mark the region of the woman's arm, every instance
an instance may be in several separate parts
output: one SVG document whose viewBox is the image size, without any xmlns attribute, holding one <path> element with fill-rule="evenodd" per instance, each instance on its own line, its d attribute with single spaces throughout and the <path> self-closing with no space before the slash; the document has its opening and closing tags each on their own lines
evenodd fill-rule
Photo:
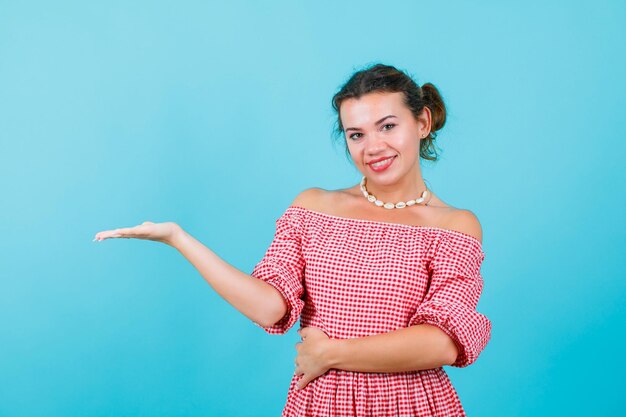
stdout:
<svg viewBox="0 0 626 417">
<path fill-rule="evenodd" d="M 458 354 L 455 342 L 444 331 L 433 325 L 427 324 L 419 324 L 385 333 L 350 339 L 330 339 L 323 330 L 313 327 L 304 327 L 298 331 L 303 340 L 295 345 L 298 352 L 295 362 L 297 375 L 301 376 L 297 384 L 297 389 L 302 389 L 311 381 L 332 368 L 360 372 L 380 372 L 384 373 L 414 371 L 436 368 L 454 363 Z"/>
<path fill-rule="evenodd" d="M 283 297 L 274 287 L 240 270 L 226 262 L 211 250 L 181 228 L 172 240 L 172 246 L 176 249 L 195 267 L 210 286 L 225 300 L 251 320 L 263 326 L 271 326 L 282 318 L 287 313 L 287 306 Z"/>
<path fill-rule="evenodd" d="M 452 339 L 436 326 L 426 324 L 412 326 L 385 333 L 364 337 L 348 339 L 333 339 L 328 354 L 329 367 L 344 370 L 366 372 L 397 372 L 430 369 L 452 364 L 456 360 L 457 348 Z"/>
<path fill-rule="evenodd" d="M 179 225 L 173 222 L 156 223 L 150 222 L 146 222 L 134 227 L 102 231 L 96 234 L 94 241 L 101 241 L 111 238 L 132 238 L 157 241 L 176 248 L 196 268 L 211 287 L 223 298 L 238 310 L 257 324 L 271 326 L 281 319 L 287 312 L 287 305 L 284 298 L 277 289 L 265 282 L 243 272 L 221 259 L 212 251 L 183 230 Z"/>
</svg>

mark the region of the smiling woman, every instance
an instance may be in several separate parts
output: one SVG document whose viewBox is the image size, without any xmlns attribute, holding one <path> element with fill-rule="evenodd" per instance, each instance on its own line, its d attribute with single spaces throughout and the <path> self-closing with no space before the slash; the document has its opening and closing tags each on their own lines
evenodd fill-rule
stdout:
<svg viewBox="0 0 626 417">
<path fill-rule="evenodd" d="M 249 275 L 226 262 L 176 224 L 146 222 L 138 226 L 98 232 L 95 240 L 114 238 L 150 239 L 171 245 L 190 261 L 216 292 L 268 334 L 285 334 L 300 318 L 302 341 L 296 344 L 295 367 L 282 417 L 346 416 L 466 416 L 458 396 L 442 366 L 465 367 L 475 362 L 491 337 L 491 321 L 475 309 L 484 284 L 479 270 L 484 257 L 481 226 L 473 212 L 447 205 L 425 185 L 420 168 L 421 159 L 436 161 L 435 132 L 443 127 L 447 115 L 440 94 L 431 83 L 419 87 L 409 76 L 391 66 L 378 64 L 355 73 L 333 98 L 333 106 L 337 113 L 337 130 L 345 140 L 347 154 L 363 176 L 360 183 L 342 190 L 307 189 L 298 195 L 275 223 L 275 235 L 265 254 Z"/>
<path fill-rule="evenodd" d="M 344 134 L 351 140 L 362 137 L 362 133 L 346 135 L 352 131 L 360 131 L 359 127 L 354 127 L 349 121 L 343 122 L 342 118 L 346 112 L 345 108 L 339 111 L 345 101 L 352 99 L 359 99 L 365 97 L 370 93 L 380 94 L 385 93 L 399 93 L 403 104 L 403 108 L 409 111 L 417 119 L 427 117 L 421 113 L 426 111 L 431 119 L 430 127 L 423 138 L 419 143 L 419 148 L 420 157 L 427 160 L 436 161 L 437 155 L 434 142 L 437 136 L 437 131 L 443 128 L 446 121 L 446 108 L 439 90 L 431 83 L 426 83 L 419 87 L 413 79 L 405 73 L 391 66 L 380 64 L 376 64 L 369 68 L 355 73 L 334 96 L 332 100 L 332 106 L 338 115 L 335 126 L 335 138 L 343 142 Z M 394 115 L 388 115 L 376 121 L 374 125 L 379 125 Z M 346 155 L 350 156 L 349 147 L 346 147 Z"/>
<path fill-rule="evenodd" d="M 446 118 L 445 105 L 436 87 L 429 83 L 420 87 L 407 75 L 391 66 L 378 64 L 354 74 L 333 98 L 333 107 L 337 112 L 336 135 L 345 141 L 347 155 L 363 176 L 361 183 L 348 189 L 329 191 L 316 188 L 304 190 L 276 222 L 276 235 L 265 256 L 252 272 L 253 276 L 274 286 L 286 302 L 272 326 L 262 326 L 269 334 L 284 334 L 301 318 L 301 342 L 295 345 L 298 353 L 283 416 L 465 416 L 464 410 L 443 366 L 465 367 L 475 362 L 491 337 L 491 321 L 475 309 L 483 286 L 480 267 L 484 258 L 481 226 L 473 212 L 448 206 L 425 185 L 420 168 L 421 160 L 437 161 L 434 141 Z"/>
</svg>

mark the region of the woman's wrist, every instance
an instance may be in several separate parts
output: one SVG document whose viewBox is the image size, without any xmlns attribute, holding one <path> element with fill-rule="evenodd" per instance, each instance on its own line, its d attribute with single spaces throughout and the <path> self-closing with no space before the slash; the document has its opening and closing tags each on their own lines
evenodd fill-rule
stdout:
<svg viewBox="0 0 626 417">
<path fill-rule="evenodd" d="M 189 237 L 183 228 L 176 224 L 172 233 L 170 237 L 166 243 L 171 246 L 178 250 L 180 250 L 181 245 L 183 244 L 185 239 Z"/>
<path fill-rule="evenodd" d="M 327 350 L 326 357 L 327 369 L 338 368 L 341 363 L 342 363 L 346 348 L 346 341 L 342 339 L 329 339 L 328 349 Z"/>
</svg>

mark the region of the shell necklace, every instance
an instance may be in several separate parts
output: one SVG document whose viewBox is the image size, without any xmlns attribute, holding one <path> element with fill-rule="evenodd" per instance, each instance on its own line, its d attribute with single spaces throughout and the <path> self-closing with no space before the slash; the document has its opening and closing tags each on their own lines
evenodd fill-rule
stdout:
<svg viewBox="0 0 626 417">
<path fill-rule="evenodd" d="M 430 194 L 427 188 L 422 193 L 421 197 L 404 202 L 401 201 L 395 204 L 390 202 L 386 203 L 378 199 L 373 195 L 368 192 L 366 186 L 366 177 L 363 175 L 360 185 L 363 195 L 371 202 L 380 207 L 381 206 L 387 209 L 399 208 L 403 208 L 409 206 L 422 203 Z M 427 206 L 430 197 L 427 202 L 423 204 Z"/>
</svg>

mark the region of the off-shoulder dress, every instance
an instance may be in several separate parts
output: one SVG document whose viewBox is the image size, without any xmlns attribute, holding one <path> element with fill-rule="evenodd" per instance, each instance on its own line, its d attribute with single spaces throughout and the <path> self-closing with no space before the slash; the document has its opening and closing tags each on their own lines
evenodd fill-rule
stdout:
<svg viewBox="0 0 626 417">
<path fill-rule="evenodd" d="M 453 339 L 460 352 L 452 367 L 466 367 L 475 361 L 490 339 L 492 321 L 475 310 L 484 285 L 480 268 L 485 255 L 480 241 L 470 235 L 456 230 L 335 216 L 291 204 L 277 220 L 274 238 L 261 261 L 256 264 L 251 275 L 272 285 L 284 296 L 288 306 L 287 314 L 271 327 L 257 325 L 270 334 L 284 334 L 300 319 L 301 327 L 313 326 L 322 329 L 329 337 L 337 339 L 355 338 L 388 332 L 404 327 L 421 324 L 436 325 Z M 303 389 L 296 390 L 299 377 L 294 371 L 281 417 L 317 417 L 346 416 L 356 417 L 405 416 L 466 416 L 459 397 L 443 367 L 424 370 L 386 373 L 374 372 L 360 372 L 332 369 L 312 381 Z"/>
</svg>

